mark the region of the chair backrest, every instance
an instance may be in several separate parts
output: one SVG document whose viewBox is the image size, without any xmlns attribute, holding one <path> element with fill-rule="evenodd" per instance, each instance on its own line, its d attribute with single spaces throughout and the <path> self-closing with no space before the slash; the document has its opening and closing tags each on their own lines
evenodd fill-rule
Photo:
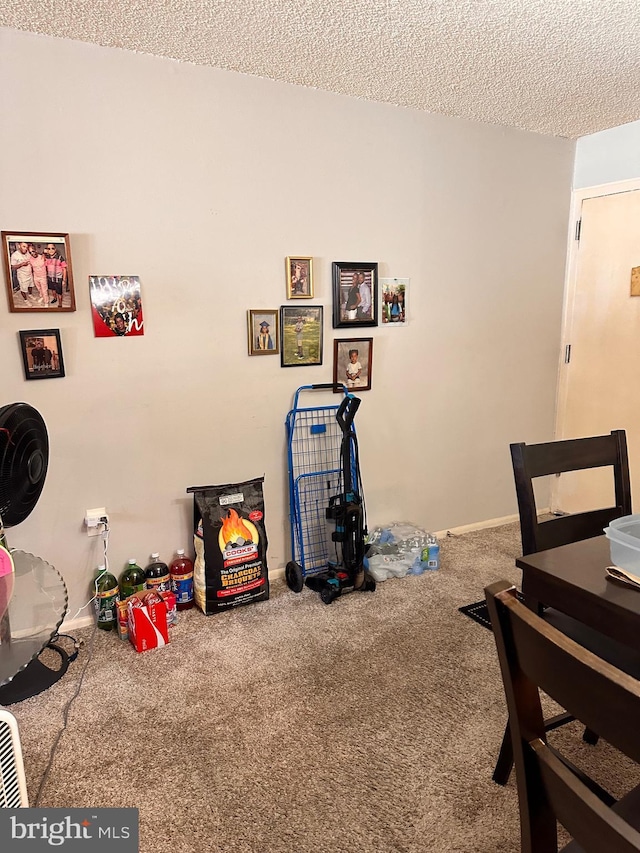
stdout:
<svg viewBox="0 0 640 853">
<path fill-rule="evenodd" d="M 516 771 L 520 813 L 522 850 L 528 853 L 557 853 L 557 819 L 588 853 L 627 853 L 640 851 L 640 833 L 611 808 L 612 799 L 592 780 L 558 752 L 547 745 L 545 727 L 539 693 L 540 689 L 615 747 L 635 761 L 640 763 L 640 682 L 593 654 L 550 625 L 516 598 L 514 587 L 504 580 L 485 589 L 506 695 Z"/>
<path fill-rule="evenodd" d="M 526 555 L 602 534 L 604 528 L 614 519 L 631 514 L 631 492 L 626 437 L 625 430 L 615 430 L 608 435 L 528 445 L 521 443 L 510 444 L 519 512 L 523 553 Z M 532 481 L 538 477 L 600 467 L 612 466 L 615 490 L 615 506 L 555 517 L 549 520 L 538 521 L 537 511 Z"/>
<path fill-rule="evenodd" d="M 21 748 L 17 724 L 14 716 L 5 709 L 0 707 L 0 808 L 9 808 L 28 807 L 28 799 Z"/>
</svg>

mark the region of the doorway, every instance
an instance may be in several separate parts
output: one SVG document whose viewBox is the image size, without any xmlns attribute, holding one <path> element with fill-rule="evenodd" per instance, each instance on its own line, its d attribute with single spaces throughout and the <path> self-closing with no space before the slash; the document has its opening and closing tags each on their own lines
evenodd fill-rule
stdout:
<svg viewBox="0 0 640 853">
<path fill-rule="evenodd" d="M 634 507 L 640 508 L 640 297 L 631 295 L 632 270 L 640 267 L 640 181 L 629 182 L 581 191 L 574 196 L 574 222 L 580 221 L 579 235 L 570 251 L 563 330 L 562 362 L 559 371 L 556 434 L 558 439 L 604 434 L 618 428 L 626 430 Z M 563 475 L 553 479 L 550 505 L 553 511 L 574 512 L 611 504 L 613 493 L 610 471 L 604 469 Z"/>
</svg>

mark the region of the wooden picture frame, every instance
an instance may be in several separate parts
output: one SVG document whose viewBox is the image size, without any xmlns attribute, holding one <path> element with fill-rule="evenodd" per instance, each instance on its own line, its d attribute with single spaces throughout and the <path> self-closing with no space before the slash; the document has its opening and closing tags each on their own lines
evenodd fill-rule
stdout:
<svg viewBox="0 0 640 853">
<path fill-rule="evenodd" d="M 251 309 L 247 311 L 248 333 L 248 351 L 250 356 L 267 355 L 277 355 L 280 351 L 280 337 L 278 309 Z"/>
<path fill-rule="evenodd" d="M 56 232 L 1 231 L 2 251 L 9 311 L 17 313 L 44 311 L 68 312 L 76 310 L 69 234 Z"/>
<path fill-rule="evenodd" d="M 323 306 L 281 306 L 281 328 L 282 332 L 281 367 L 291 367 L 315 365 L 321 365 L 323 357 Z"/>
<path fill-rule="evenodd" d="M 288 256 L 285 260 L 287 291 L 287 299 L 309 299 L 314 297 L 313 272 L 313 258 L 309 256 Z"/>
<path fill-rule="evenodd" d="M 333 328 L 352 327 L 369 327 L 378 325 L 378 264 L 367 262 L 333 262 L 332 267 L 333 299 Z"/>
<path fill-rule="evenodd" d="M 349 392 L 357 392 L 371 389 L 373 348 L 373 337 L 362 338 L 334 339 L 333 377 L 334 393 L 342 391 L 340 385 L 345 386 Z"/>
<path fill-rule="evenodd" d="M 23 330 L 19 331 L 20 346 L 25 374 L 25 379 L 29 381 L 43 379 L 60 378 L 65 376 L 64 364 L 60 333 L 59 329 L 47 329 L 45 330 Z"/>
</svg>

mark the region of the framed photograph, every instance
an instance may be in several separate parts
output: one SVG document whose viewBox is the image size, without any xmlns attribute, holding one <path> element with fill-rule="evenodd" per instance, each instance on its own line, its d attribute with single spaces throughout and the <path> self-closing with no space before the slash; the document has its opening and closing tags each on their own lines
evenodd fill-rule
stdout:
<svg viewBox="0 0 640 853">
<path fill-rule="evenodd" d="M 333 327 L 377 326 L 378 263 L 334 262 L 332 266 L 333 294 Z"/>
<path fill-rule="evenodd" d="M 19 331 L 20 344 L 26 380 L 33 380 L 65 377 L 65 375 L 60 333 L 59 329 L 50 329 L 46 330 Z"/>
<path fill-rule="evenodd" d="M 321 365 L 323 353 L 323 306 L 317 306 L 281 306 L 282 351 L 281 356 L 281 367 L 312 365 Z"/>
<path fill-rule="evenodd" d="M 381 320 L 382 324 L 392 324 L 400 326 L 406 324 L 406 308 L 407 294 L 409 286 L 409 278 L 380 278 L 381 300 Z"/>
<path fill-rule="evenodd" d="M 69 235 L 64 233 L 20 232 L 1 231 L 2 250 L 8 300 L 10 312 L 39 311 L 75 311 L 75 297 L 69 240 Z"/>
<path fill-rule="evenodd" d="M 95 337 L 109 337 L 140 336 L 144 334 L 144 324 L 139 276 L 130 276 L 110 275 L 108 276 L 89 276 L 89 288 Z"/>
<path fill-rule="evenodd" d="M 362 391 L 371 389 L 373 338 L 334 339 L 334 352 L 333 379 L 334 385 L 341 383 L 350 391 Z"/>
<path fill-rule="evenodd" d="M 269 310 L 265 309 L 257 310 L 252 310 L 247 311 L 248 325 L 248 351 L 250 356 L 265 355 L 277 355 L 280 351 L 280 338 L 278 316 L 278 309 Z"/>
<path fill-rule="evenodd" d="M 295 257 L 287 257 L 285 262 L 287 281 L 287 299 L 304 299 L 313 298 L 314 294 L 313 279 L 313 258 L 306 256 L 297 256 Z"/>
</svg>

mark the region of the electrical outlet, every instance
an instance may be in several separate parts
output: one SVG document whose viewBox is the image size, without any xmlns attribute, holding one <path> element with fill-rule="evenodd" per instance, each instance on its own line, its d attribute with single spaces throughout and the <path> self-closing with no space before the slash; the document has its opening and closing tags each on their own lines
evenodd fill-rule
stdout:
<svg viewBox="0 0 640 853">
<path fill-rule="evenodd" d="M 85 515 L 84 522 L 87 528 L 87 532 L 88 536 L 97 536 L 103 533 L 108 523 L 108 516 L 106 510 L 103 506 L 99 508 L 89 509 L 85 511 Z"/>
</svg>

